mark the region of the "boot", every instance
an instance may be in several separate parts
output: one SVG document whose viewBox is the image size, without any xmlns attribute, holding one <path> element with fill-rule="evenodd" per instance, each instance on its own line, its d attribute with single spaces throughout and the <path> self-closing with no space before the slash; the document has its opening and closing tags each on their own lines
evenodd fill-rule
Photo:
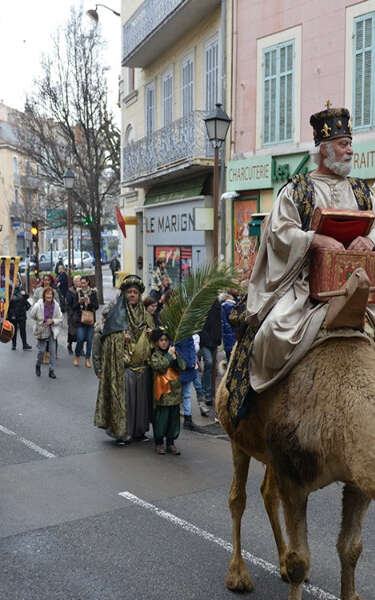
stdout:
<svg viewBox="0 0 375 600">
<path fill-rule="evenodd" d="M 13 351 L 16 350 L 16 344 L 14 343 L 12 343 L 12 347 L 11 348 Z"/>
<path fill-rule="evenodd" d="M 188 429 L 192 431 L 196 431 L 199 432 L 203 429 L 198 426 L 192 421 L 192 416 L 190 415 L 184 415 L 184 420 L 183 427 L 184 429 Z"/>
<path fill-rule="evenodd" d="M 75 367 L 78 367 L 79 365 L 79 356 L 75 355 L 74 357 L 74 361 L 73 363 Z"/>
<path fill-rule="evenodd" d="M 49 372 L 49 377 L 53 379 L 56 379 L 56 376 L 53 369 L 50 369 Z"/>
<path fill-rule="evenodd" d="M 202 396 L 198 396 L 197 399 L 200 412 L 202 416 L 208 417 L 210 411 L 209 410 L 209 409 L 204 401 L 204 397 Z"/>
<path fill-rule="evenodd" d="M 40 377 L 41 375 L 41 366 L 38 364 L 36 364 L 35 370 L 36 376 Z"/>
<path fill-rule="evenodd" d="M 73 354 L 72 344 L 70 342 L 67 346 L 68 353 L 71 355 Z"/>
</svg>

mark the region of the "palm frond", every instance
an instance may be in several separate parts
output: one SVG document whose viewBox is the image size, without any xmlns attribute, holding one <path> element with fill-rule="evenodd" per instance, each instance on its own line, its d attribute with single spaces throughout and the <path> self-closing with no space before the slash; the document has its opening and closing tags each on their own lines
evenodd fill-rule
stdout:
<svg viewBox="0 0 375 600">
<path fill-rule="evenodd" d="M 234 282 L 236 275 L 234 268 L 226 265 L 206 264 L 198 269 L 187 278 L 175 290 L 160 315 L 161 325 L 167 328 L 172 340 L 177 343 L 202 330 L 210 307 L 217 298 L 220 292 L 230 287 L 234 288 L 239 287 Z"/>
</svg>

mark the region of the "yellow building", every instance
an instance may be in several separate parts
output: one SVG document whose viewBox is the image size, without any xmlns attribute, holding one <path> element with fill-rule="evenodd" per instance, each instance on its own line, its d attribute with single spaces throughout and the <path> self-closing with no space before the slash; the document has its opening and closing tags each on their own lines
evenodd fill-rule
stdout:
<svg viewBox="0 0 375 600">
<path fill-rule="evenodd" d="M 18 255 L 25 257 L 27 252 L 27 248 L 31 245 L 30 238 L 28 213 L 31 209 L 40 184 L 39 178 L 33 176 L 30 164 L 19 149 L 17 135 L 17 130 L 14 117 L 15 111 L 0 102 L 0 255 Z"/>
<path fill-rule="evenodd" d="M 164 256 L 167 260 L 167 267 L 175 285 L 197 265 L 212 258 L 212 211 L 203 210 L 212 207 L 213 151 L 207 139 L 204 118 L 219 101 L 230 115 L 232 0 L 134 0 L 130 3 L 122 0 L 122 79 L 120 87 L 120 96 L 122 119 L 122 212 L 127 216 L 138 216 L 138 225 L 128 225 L 122 260 L 125 271 L 139 273 L 149 288 L 151 271 L 157 256 Z M 219 248 L 225 252 L 225 228 L 220 226 Z"/>
</svg>

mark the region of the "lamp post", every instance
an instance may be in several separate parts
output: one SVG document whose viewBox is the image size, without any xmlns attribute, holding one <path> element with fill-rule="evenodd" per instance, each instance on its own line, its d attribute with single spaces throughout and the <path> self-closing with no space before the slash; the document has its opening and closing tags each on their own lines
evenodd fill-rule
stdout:
<svg viewBox="0 0 375 600">
<path fill-rule="evenodd" d="M 72 194 L 71 190 L 73 189 L 75 176 L 74 173 L 70 167 L 67 167 L 63 175 L 64 185 L 65 191 L 66 189 L 68 193 L 67 212 L 67 221 L 68 243 L 68 273 L 71 277 L 71 246 L 72 224 L 72 217 L 71 210 L 72 198 Z"/>
<path fill-rule="evenodd" d="M 204 119 L 209 140 L 214 148 L 214 168 L 213 191 L 214 213 L 214 225 L 213 256 L 214 260 L 218 261 L 218 231 L 219 227 L 218 218 L 219 194 L 219 149 L 225 141 L 228 130 L 231 122 L 230 118 L 222 108 L 221 104 L 217 102 L 215 110 Z"/>
<path fill-rule="evenodd" d="M 94 9 L 90 9 L 86 11 L 86 13 L 95 23 L 97 25 L 99 20 L 99 16 L 97 11 L 97 7 L 99 6 L 105 8 L 110 11 L 116 16 L 120 16 L 120 13 L 107 6 L 103 4 L 96 4 Z"/>
</svg>

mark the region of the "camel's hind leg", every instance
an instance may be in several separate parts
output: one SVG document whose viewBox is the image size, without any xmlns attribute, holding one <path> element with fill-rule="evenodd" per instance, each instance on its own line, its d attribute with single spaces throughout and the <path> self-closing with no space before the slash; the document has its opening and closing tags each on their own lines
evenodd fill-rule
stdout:
<svg viewBox="0 0 375 600">
<path fill-rule="evenodd" d="M 273 532 L 278 552 L 279 557 L 280 573 L 283 580 L 288 581 L 286 566 L 286 545 L 284 540 L 279 518 L 280 500 L 279 490 L 272 467 L 268 464 L 264 479 L 261 486 L 261 491 L 264 503 L 270 522 Z"/>
<path fill-rule="evenodd" d="M 245 564 L 241 554 L 241 520 L 246 504 L 246 486 L 250 459 L 232 440 L 232 454 L 233 458 L 234 472 L 229 495 L 229 503 L 232 519 L 232 528 L 233 552 L 226 581 L 227 588 L 233 591 L 251 591 L 253 588 L 251 580 L 247 572 Z"/>
<path fill-rule="evenodd" d="M 370 498 L 364 494 L 357 488 L 345 485 L 343 492 L 343 507 L 341 528 L 337 544 L 337 548 L 341 563 L 341 600 L 360 600 L 355 590 L 355 570 L 358 559 L 362 551 L 362 528 L 363 520 L 370 502 Z"/>
</svg>

